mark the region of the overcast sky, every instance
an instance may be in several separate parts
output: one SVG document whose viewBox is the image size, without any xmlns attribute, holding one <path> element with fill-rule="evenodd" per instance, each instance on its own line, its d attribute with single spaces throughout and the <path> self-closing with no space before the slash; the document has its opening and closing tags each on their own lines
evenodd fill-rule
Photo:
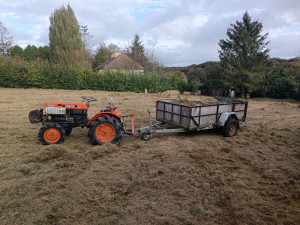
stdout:
<svg viewBox="0 0 300 225">
<path fill-rule="evenodd" d="M 0 0 L 0 20 L 13 36 L 17 44 L 24 48 L 29 44 L 37 46 L 49 45 L 49 17 L 57 7 L 69 4 L 73 9 L 80 25 L 87 25 L 90 32 L 93 36 L 91 42 L 96 48 L 100 42 L 113 43 L 123 47 L 131 40 L 136 33 L 141 35 L 144 45 L 153 48 L 160 61 L 167 66 L 182 66 L 218 60 L 218 43 L 220 39 L 226 38 L 226 31 L 230 24 L 242 19 L 243 14 L 247 9 L 253 20 L 258 20 L 262 22 L 264 27 L 263 34 L 268 32 L 270 44 L 268 46 L 271 50 L 270 57 L 292 58 L 300 55 L 300 0 L 179 0 L 97 0 Z"/>
</svg>

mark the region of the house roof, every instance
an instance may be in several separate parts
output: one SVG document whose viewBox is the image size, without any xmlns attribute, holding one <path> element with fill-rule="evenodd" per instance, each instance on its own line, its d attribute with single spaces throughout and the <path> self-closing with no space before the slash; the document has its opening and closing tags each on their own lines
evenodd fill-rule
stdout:
<svg viewBox="0 0 300 225">
<path fill-rule="evenodd" d="M 126 70 L 144 70 L 144 68 L 139 64 L 126 55 L 124 54 L 122 54 L 114 58 L 112 58 L 103 63 L 99 66 L 94 69 L 97 70 L 114 69 L 118 69 L 118 68 Z"/>
</svg>

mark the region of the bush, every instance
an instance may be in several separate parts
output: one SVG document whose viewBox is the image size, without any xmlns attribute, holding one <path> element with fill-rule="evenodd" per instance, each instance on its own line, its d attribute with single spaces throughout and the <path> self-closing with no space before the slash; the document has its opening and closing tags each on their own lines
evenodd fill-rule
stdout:
<svg viewBox="0 0 300 225">
<path fill-rule="evenodd" d="M 152 92 L 158 92 L 175 89 L 183 91 L 187 88 L 185 83 L 177 73 L 172 72 L 164 75 L 160 75 L 156 73 L 140 74 L 131 73 L 127 74 L 120 71 L 114 72 L 109 71 L 102 74 L 95 72 L 88 68 L 81 68 L 69 67 L 59 64 L 51 64 L 47 61 L 35 61 L 27 62 L 22 59 L 5 56 L 0 56 L 0 86 L 5 87 L 18 88 L 31 87 L 47 89 L 49 88 L 62 89 L 86 89 L 110 91 L 125 91 L 142 92 L 146 89 Z"/>
<path fill-rule="evenodd" d="M 299 81 L 297 81 L 297 74 L 295 74 L 290 71 L 287 70 L 289 69 L 282 68 L 278 66 L 273 66 L 275 67 L 271 70 L 271 74 L 268 77 L 267 81 L 268 81 L 266 97 L 277 98 L 285 98 L 296 97 L 296 94 L 299 87 Z"/>
<path fill-rule="evenodd" d="M 14 88 L 24 86 L 28 78 L 28 71 L 27 66 L 28 68 L 28 63 L 23 60 L 19 58 L 15 58 L 13 61 L 10 57 L 6 57 L 2 56 L 1 58 L 0 56 L 0 86 L 5 87 L 10 87 Z"/>
</svg>

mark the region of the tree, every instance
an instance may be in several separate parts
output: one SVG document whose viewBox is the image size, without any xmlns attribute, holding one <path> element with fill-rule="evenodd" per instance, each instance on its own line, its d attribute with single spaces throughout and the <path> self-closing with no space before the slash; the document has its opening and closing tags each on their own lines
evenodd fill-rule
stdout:
<svg viewBox="0 0 300 225">
<path fill-rule="evenodd" d="M 98 48 L 95 56 L 93 62 L 93 69 L 94 69 L 103 63 L 111 58 L 112 53 L 108 48 L 104 42 L 102 42 Z"/>
<path fill-rule="evenodd" d="M 196 92 L 200 89 L 206 94 L 211 93 L 220 89 L 219 62 L 206 62 L 199 65 L 191 65 L 186 73 L 187 73 L 188 81 L 189 82 L 191 91 Z"/>
<path fill-rule="evenodd" d="M 147 63 L 148 61 L 146 56 L 145 55 L 145 51 L 144 46 L 141 40 L 139 35 L 135 33 L 134 38 L 131 43 L 131 46 L 129 48 L 129 56 L 135 61 L 144 67 Z"/>
<path fill-rule="evenodd" d="M 10 55 L 14 57 L 17 56 L 23 58 L 24 56 L 24 51 L 19 45 L 15 45 L 11 50 Z"/>
<path fill-rule="evenodd" d="M 147 64 L 144 66 L 146 71 L 157 71 L 157 72 L 163 68 L 163 63 L 162 65 L 161 59 L 158 58 L 156 50 L 154 47 L 148 47 L 145 51 L 145 55 L 147 59 Z"/>
<path fill-rule="evenodd" d="M 31 47 L 31 45 L 27 45 L 27 46 L 24 50 L 24 51 L 23 55 L 26 61 L 28 61 L 35 60 L 37 56 L 36 54 L 37 50 L 36 46 L 32 45 Z"/>
<path fill-rule="evenodd" d="M 150 48 L 145 49 L 143 42 L 141 40 L 140 35 L 136 34 L 135 34 L 130 46 L 128 50 L 127 49 L 128 54 L 131 58 L 142 66 L 144 67 L 145 71 L 151 71 L 159 69 L 162 65 L 157 58 L 154 50 Z"/>
<path fill-rule="evenodd" d="M 36 57 L 41 60 L 45 60 L 50 61 L 49 54 L 49 46 L 40 46 L 36 51 Z"/>
<path fill-rule="evenodd" d="M 9 30 L 5 27 L 1 21 L 0 22 L 0 55 L 9 55 L 12 48 L 12 45 L 14 41 L 13 37 L 10 34 Z"/>
<path fill-rule="evenodd" d="M 111 53 L 120 52 L 120 48 L 115 44 L 111 43 L 112 44 L 109 44 L 107 48 L 108 48 L 108 49 Z"/>
<path fill-rule="evenodd" d="M 76 17 L 73 10 L 69 4 L 68 4 L 66 8 L 63 6 L 55 10 L 53 14 L 50 17 L 49 37 L 50 41 L 50 56 L 51 62 L 56 63 L 61 63 L 66 65 L 79 66 L 84 66 L 84 55 L 82 39 L 82 35 L 80 31 L 80 27 Z"/>
<path fill-rule="evenodd" d="M 92 48 L 90 44 L 90 39 L 94 38 L 93 37 L 88 30 L 88 27 L 86 26 L 80 26 L 80 30 L 82 35 L 83 47 L 85 62 L 85 66 L 90 67 L 91 67 L 92 62 L 93 58 L 92 53 Z"/>
<path fill-rule="evenodd" d="M 243 15 L 242 22 L 238 21 L 234 24 L 231 24 L 227 31 L 228 39 L 219 41 L 220 50 L 219 51 L 219 55 L 221 63 L 221 78 L 224 85 L 228 88 L 234 88 L 236 92 L 244 96 L 245 93 L 255 90 L 257 82 L 261 80 L 265 71 L 267 63 L 269 49 L 266 48 L 269 42 L 265 42 L 269 33 L 261 34 L 263 26 L 261 22 L 257 21 L 252 21 L 247 11 Z"/>
<path fill-rule="evenodd" d="M 50 63 L 50 47 L 46 45 L 43 47 L 43 51 L 44 59 L 47 59 Z"/>
</svg>

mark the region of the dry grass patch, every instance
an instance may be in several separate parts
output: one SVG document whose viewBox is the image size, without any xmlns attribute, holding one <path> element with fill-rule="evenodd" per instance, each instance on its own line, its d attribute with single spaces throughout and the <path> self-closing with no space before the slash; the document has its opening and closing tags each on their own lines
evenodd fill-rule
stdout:
<svg viewBox="0 0 300 225">
<path fill-rule="evenodd" d="M 188 134 L 166 134 L 158 135 L 146 142 L 142 141 L 139 136 L 124 136 L 119 146 L 109 144 L 101 146 L 93 146 L 90 142 L 87 129 L 76 128 L 62 145 L 44 146 L 38 141 L 37 136 L 40 125 L 31 125 L 27 117 L 30 110 L 41 107 L 46 100 L 60 99 L 77 101 L 83 95 L 96 97 L 99 101 L 91 104 L 89 118 L 102 107 L 106 105 L 109 97 L 113 96 L 117 106 L 122 110 L 123 114 L 134 114 L 136 125 L 144 126 L 148 124 L 147 108 L 155 114 L 155 101 L 161 98 L 178 98 L 179 93 L 174 91 L 157 94 L 118 93 L 114 92 L 59 90 L 22 89 L 10 89 L 0 88 L 0 124 L 0 224 L 161 224 L 299 224 L 300 220 L 300 131 L 300 115 L 299 102 L 288 100 L 257 99 L 250 100 L 247 122 L 242 124 L 237 136 L 230 138 L 224 138 L 216 131 L 204 131 Z"/>
</svg>

